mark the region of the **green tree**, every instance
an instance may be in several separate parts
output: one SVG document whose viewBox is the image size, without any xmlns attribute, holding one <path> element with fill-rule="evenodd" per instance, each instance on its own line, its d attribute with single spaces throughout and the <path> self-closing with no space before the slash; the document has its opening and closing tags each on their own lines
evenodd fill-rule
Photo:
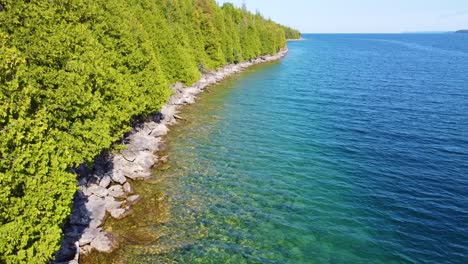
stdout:
<svg viewBox="0 0 468 264">
<path fill-rule="evenodd" d="M 40 1 L 18 0 L 0 0 L 0 110 L 0 263 L 46 263 L 58 249 L 62 235 L 61 227 L 69 215 L 73 196 L 76 191 L 76 177 L 70 169 L 84 162 L 90 162 L 102 151 L 109 148 L 129 130 L 131 121 L 158 112 L 171 94 L 169 84 L 179 82 L 191 84 L 199 78 L 202 71 L 213 70 L 228 63 L 235 63 L 262 55 L 275 53 L 286 45 L 286 38 L 299 38 L 299 32 L 265 19 L 259 14 L 252 14 L 229 3 L 219 7 L 214 0 L 72 0 L 44 0 Z"/>
</svg>

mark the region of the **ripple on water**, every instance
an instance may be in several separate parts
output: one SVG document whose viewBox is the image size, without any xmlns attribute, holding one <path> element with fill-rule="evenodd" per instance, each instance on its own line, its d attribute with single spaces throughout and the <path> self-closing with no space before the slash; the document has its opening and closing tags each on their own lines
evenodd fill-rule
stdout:
<svg viewBox="0 0 468 264">
<path fill-rule="evenodd" d="M 155 172 L 155 181 L 139 183 L 134 187 L 144 198 L 135 208 L 136 215 L 119 222 L 112 222 L 108 227 L 125 239 L 125 246 L 111 256 L 95 255 L 90 259 L 129 263 L 466 263 L 468 258 L 468 125 L 467 74 L 468 36 L 446 34 L 432 35 L 411 35 L 309 35 L 307 41 L 290 43 L 290 54 L 281 62 L 260 66 L 227 81 L 203 95 L 196 105 L 185 108 L 182 114 L 187 120 L 173 128 L 168 137 L 169 164 L 163 169 Z"/>
</svg>

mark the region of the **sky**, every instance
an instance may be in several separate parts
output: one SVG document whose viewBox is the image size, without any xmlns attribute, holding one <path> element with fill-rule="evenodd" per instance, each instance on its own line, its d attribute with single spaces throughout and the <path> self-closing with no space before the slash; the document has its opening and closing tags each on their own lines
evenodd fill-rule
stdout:
<svg viewBox="0 0 468 264">
<path fill-rule="evenodd" d="M 230 2 L 237 6 L 241 6 L 244 1 L 248 9 L 254 12 L 258 10 L 266 17 L 270 18 L 277 22 L 293 27 L 304 33 L 391 33 L 437 31 L 453 31 L 461 29 L 468 29 L 468 0 L 216 0 L 221 5 L 226 2 Z"/>
</svg>

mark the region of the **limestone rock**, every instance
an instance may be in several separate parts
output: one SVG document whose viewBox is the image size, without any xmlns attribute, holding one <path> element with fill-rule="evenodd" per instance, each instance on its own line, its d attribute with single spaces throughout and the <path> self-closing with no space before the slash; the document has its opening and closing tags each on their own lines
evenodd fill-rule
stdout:
<svg viewBox="0 0 468 264">
<path fill-rule="evenodd" d="M 169 130 L 167 126 L 163 124 L 157 124 L 149 129 L 151 130 L 150 135 L 154 137 L 159 137 L 163 136 L 167 134 Z"/>
<path fill-rule="evenodd" d="M 82 246 L 86 245 L 91 243 L 101 231 L 101 228 L 86 228 L 81 236 L 81 237 L 79 240 L 79 245 Z"/>
<path fill-rule="evenodd" d="M 180 82 L 175 83 L 177 84 L 171 85 L 171 89 L 173 93 L 176 93 L 181 92 L 181 91 L 184 87 L 184 85 Z"/>
<path fill-rule="evenodd" d="M 116 208 L 118 209 L 113 209 L 109 211 L 111 216 L 116 219 L 121 219 L 125 217 L 126 215 L 126 210 L 122 208 Z"/>
<path fill-rule="evenodd" d="M 133 194 L 134 192 L 134 190 L 131 185 L 127 182 L 123 185 L 123 188 L 126 194 Z"/>
<path fill-rule="evenodd" d="M 171 124 L 171 123 L 174 119 L 173 118 L 174 113 L 175 115 L 176 107 L 173 105 L 169 104 L 167 105 L 166 105 L 161 108 L 161 112 L 163 115 L 166 122 L 166 123 Z"/>
<path fill-rule="evenodd" d="M 88 201 L 85 206 L 89 213 L 91 221 L 90 220 L 89 227 L 94 228 L 101 226 L 104 219 L 106 210 L 105 209 L 105 200 L 102 198 L 93 195 L 88 198 Z"/>
<path fill-rule="evenodd" d="M 92 250 L 94 248 L 90 245 L 84 245 L 86 246 L 82 246 L 81 249 L 81 254 L 85 255 L 89 254 Z"/>
<path fill-rule="evenodd" d="M 151 172 L 150 168 L 154 163 L 155 158 L 153 152 L 145 151 L 140 151 L 133 161 L 134 162 L 128 162 L 120 160 L 116 165 L 122 170 L 125 176 L 133 180 L 144 179 L 151 177 Z"/>
<path fill-rule="evenodd" d="M 126 158 L 127 160 L 131 160 L 134 159 L 135 155 L 137 155 L 139 151 L 154 151 L 158 149 L 159 143 L 161 139 L 152 135 L 146 131 L 139 131 L 129 137 L 130 143 L 127 149 L 121 152 Z"/>
<path fill-rule="evenodd" d="M 118 244 L 118 239 L 112 233 L 104 232 L 100 232 L 91 243 L 90 246 L 100 252 L 106 253 L 110 253 L 118 247 L 119 243 Z"/>
<path fill-rule="evenodd" d="M 183 99 L 183 103 L 186 104 L 194 104 L 195 102 L 195 97 L 193 95 L 187 94 L 189 95 L 185 95 L 182 99 Z"/>
<path fill-rule="evenodd" d="M 122 186 L 120 185 L 113 185 L 108 189 L 109 191 L 109 196 L 117 198 L 122 198 L 126 197 L 126 195 L 124 191 Z"/>
<path fill-rule="evenodd" d="M 115 182 L 120 184 L 124 184 L 126 182 L 126 178 L 122 169 L 118 168 L 114 168 L 113 172 L 112 170 L 111 179 Z M 115 160 L 114 163 L 115 165 Z"/>
<path fill-rule="evenodd" d="M 111 177 L 107 175 L 106 175 L 104 176 L 103 176 L 99 183 L 99 187 L 100 186 L 104 188 L 106 188 L 110 185 L 111 181 Z"/>
<path fill-rule="evenodd" d="M 99 197 L 104 197 L 108 195 L 109 195 L 109 191 L 105 188 L 100 186 L 101 185 L 92 184 L 92 185 L 88 187 L 86 191 L 92 195 L 94 194 L 95 195 Z"/>
<path fill-rule="evenodd" d="M 114 197 L 110 196 L 109 196 L 105 198 L 105 207 L 108 212 L 111 210 L 115 209 L 120 208 L 123 202 L 116 201 Z"/>
<path fill-rule="evenodd" d="M 134 203 L 140 199 L 140 195 L 136 194 L 136 195 L 129 196 L 127 199 L 128 202 L 130 203 Z"/>
</svg>

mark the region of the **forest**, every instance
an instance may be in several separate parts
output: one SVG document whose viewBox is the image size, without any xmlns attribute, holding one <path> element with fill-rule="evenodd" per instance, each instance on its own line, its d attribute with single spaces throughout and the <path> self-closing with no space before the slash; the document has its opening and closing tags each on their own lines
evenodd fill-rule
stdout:
<svg viewBox="0 0 468 264">
<path fill-rule="evenodd" d="M 301 37 L 298 31 L 278 24 L 258 13 L 254 14 L 230 4 L 219 5 L 213 0 L 81 0 L 0 0 L 0 110 L 0 263 L 47 263 L 58 249 L 62 235 L 62 227 L 70 213 L 73 196 L 77 189 L 76 176 L 72 169 L 83 163 L 91 163 L 98 153 L 110 148 L 130 130 L 132 120 L 145 117 L 160 110 L 171 94 L 170 84 L 180 82 L 189 85 L 198 80 L 203 72 L 216 69 L 223 65 L 251 59 L 262 55 L 275 53 L 286 45 L 286 40 Z"/>
</svg>

